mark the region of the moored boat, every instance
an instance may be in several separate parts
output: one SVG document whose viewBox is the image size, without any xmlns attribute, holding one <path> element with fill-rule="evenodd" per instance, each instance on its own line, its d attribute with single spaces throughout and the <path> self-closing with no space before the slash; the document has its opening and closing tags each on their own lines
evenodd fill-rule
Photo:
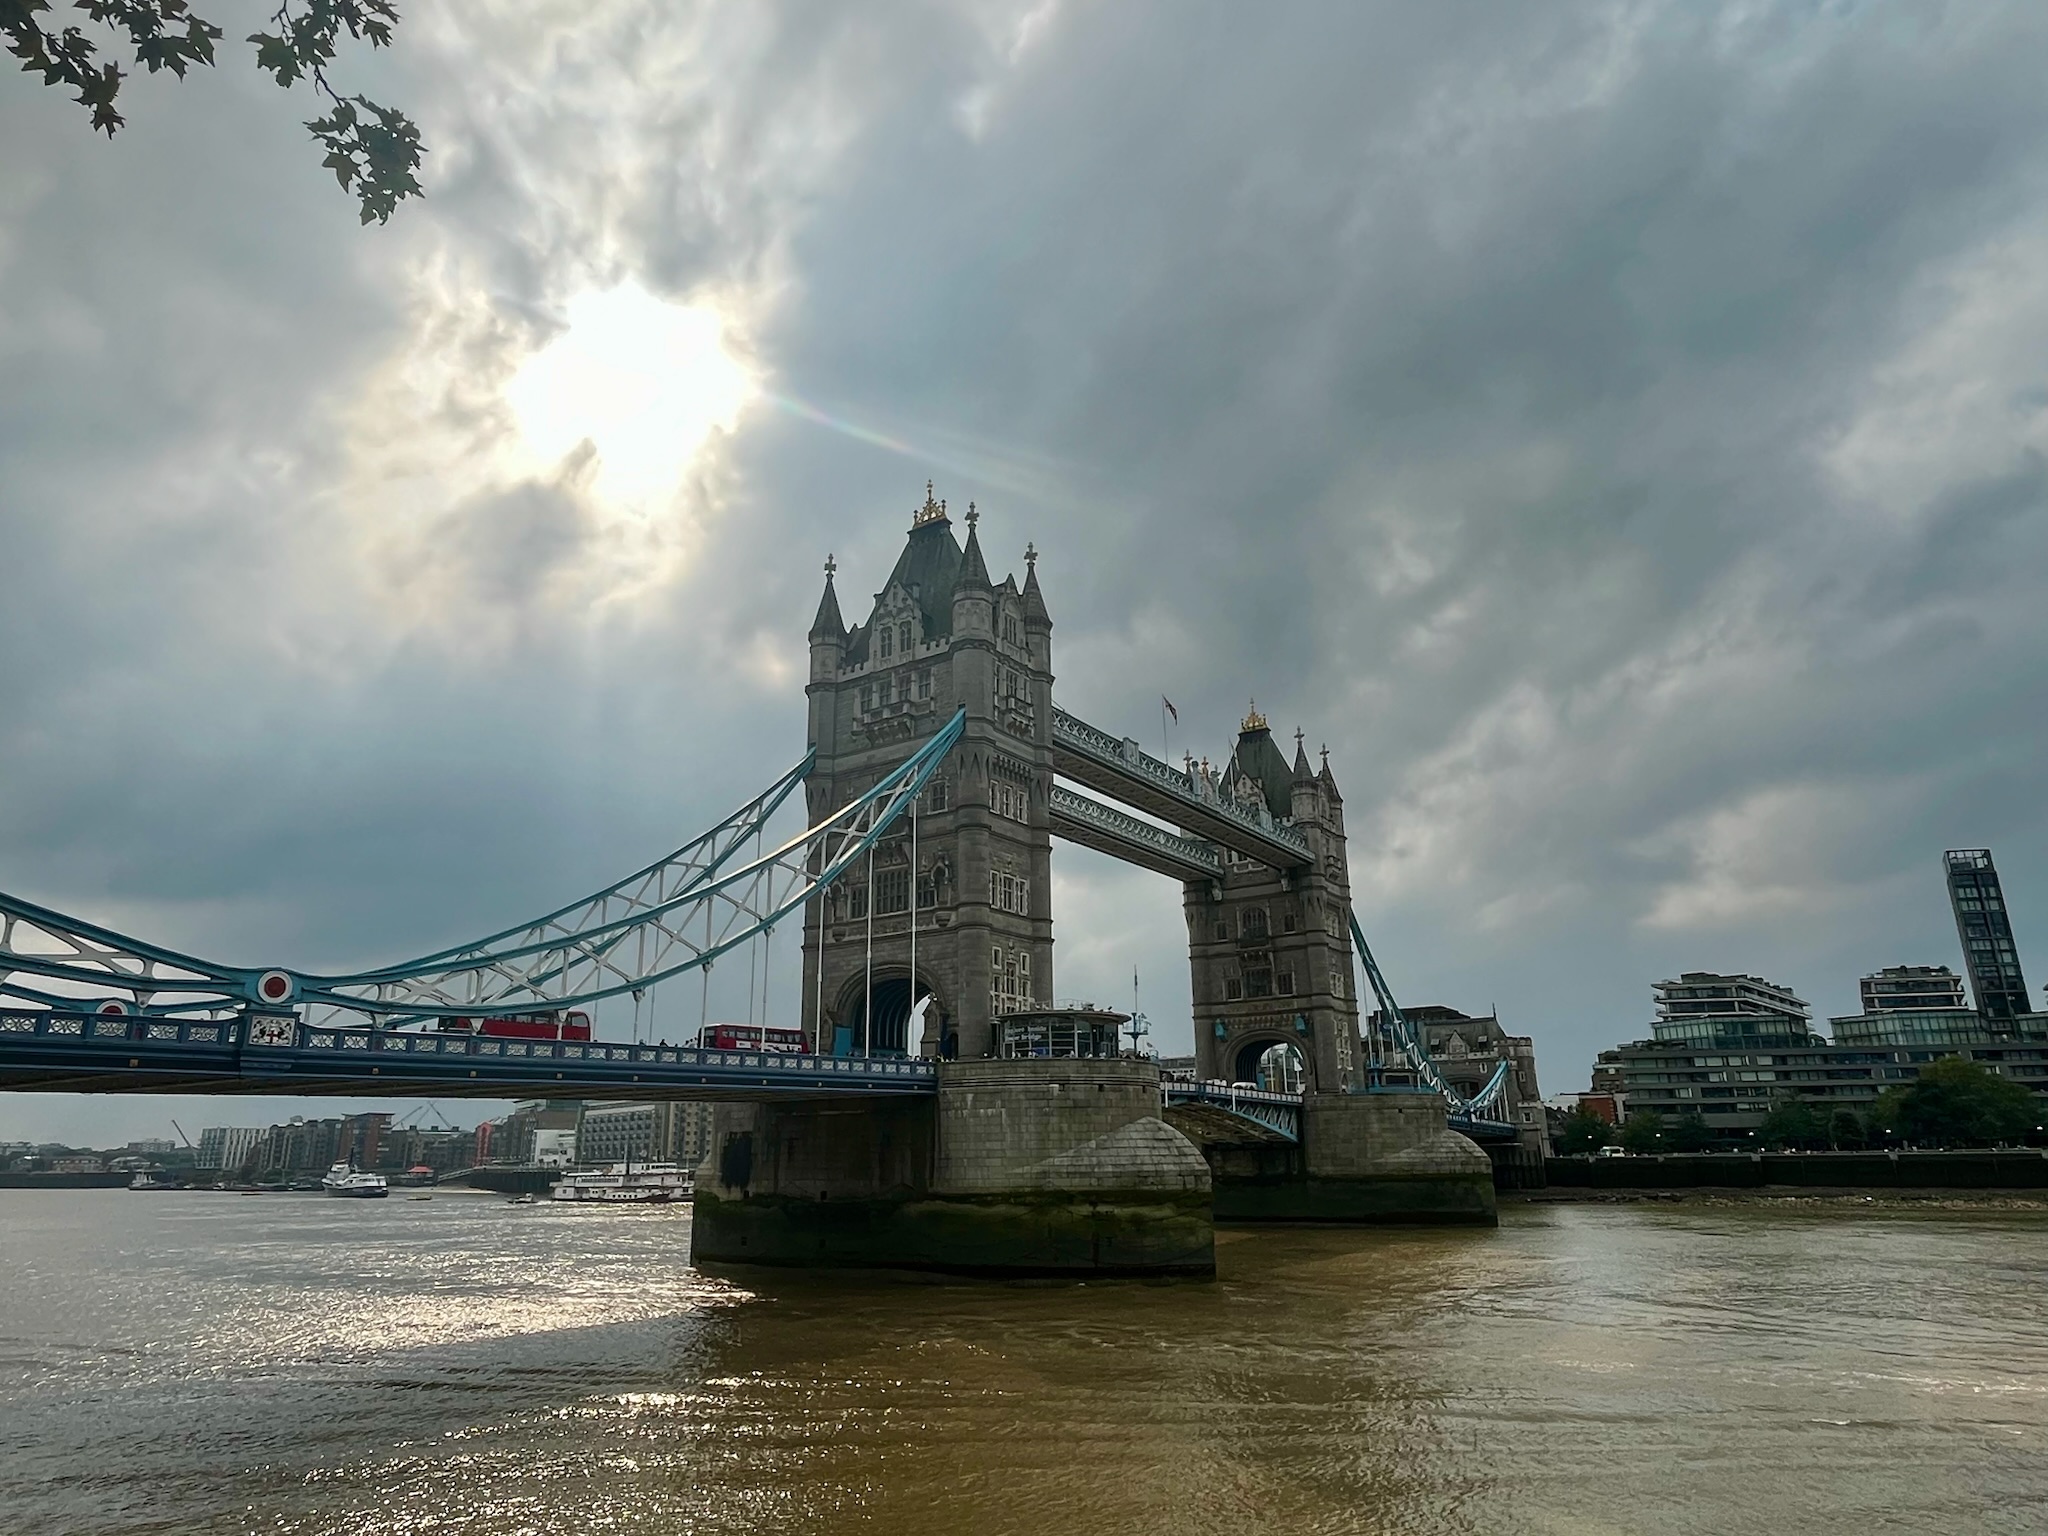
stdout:
<svg viewBox="0 0 2048 1536">
<path fill-rule="evenodd" d="M 693 1172 L 672 1163 L 622 1163 L 606 1169 L 568 1173 L 558 1180 L 552 1191 L 552 1199 L 565 1202 L 612 1204 L 656 1204 L 690 1200 L 693 1192 Z"/>
<path fill-rule="evenodd" d="M 388 1194 L 388 1183 L 382 1175 L 357 1171 L 348 1162 L 336 1162 L 320 1182 L 320 1188 L 328 1195 L 349 1198 L 385 1198 Z"/>
</svg>

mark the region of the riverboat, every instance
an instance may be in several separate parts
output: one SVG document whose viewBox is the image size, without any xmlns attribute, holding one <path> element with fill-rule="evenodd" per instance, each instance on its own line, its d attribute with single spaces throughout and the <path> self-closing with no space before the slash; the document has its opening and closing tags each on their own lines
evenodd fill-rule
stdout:
<svg viewBox="0 0 2048 1536">
<path fill-rule="evenodd" d="M 568 1173 L 555 1183 L 552 1193 L 552 1200 L 575 1203 L 626 1204 L 670 1203 L 690 1200 L 693 1192 L 693 1171 L 671 1163 L 621 1164 L 605 1169 Z"/>
<path fill-rule="evenodd" d="M 388 1183 L 382 1175 L 355 1170 L 348 1162 L 336 1162 L 320 1182 L 320 1187 L 327 1195 L 348 1198 L 385 1198 L 388 1194 Z"/>
</svg>

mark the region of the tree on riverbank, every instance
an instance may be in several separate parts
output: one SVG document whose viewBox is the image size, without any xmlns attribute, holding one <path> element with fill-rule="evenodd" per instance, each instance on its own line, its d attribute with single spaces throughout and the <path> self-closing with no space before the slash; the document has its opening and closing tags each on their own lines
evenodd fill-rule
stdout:
<svg viewBox="0 0 2048 1536">
<path fill-rule="evenodd" d="M 1619 1140 L 1623 1148 L 1631 1153 L 1646 1154 L 1662 1150 L 1665 1128 L 1664 1118 L 1654 1110 L 1643 1110 L 1630 1114 L 1620 1133 Z"/>
<path fill-rule="evenodd" d="M 1575 1110 L 1562 1121 L 1555 1142 L 1557 1153 L 1563 1156 L 1587 1155 L 1609 1144 L 1613 1139 L 1613 1126 L 1583 1106 Z"/>
<path fill-rule="evenodd" d="M 1679 1115 L 1666 1126 L 1663 1149 L 1675 1152 L 1699 1152 L 1708 1150 L 1714 1141 L 1714 1136 L 1699 1113 L 1689 1111 Z"/>
<path fill-rule="evenodd" d="M 1812 1106 L 1796 1098 L 1786 1097 L 1775 1102 L 1758 1129 L 1758 1142 L 1767 1149 L 1797 1148 L 1803 1150 L 1825 1149 L 1829 1144 L 1828 1125 Z"/>
<path fill-rule="evenodd" d="M 2048 1111 L 2027 1088 L 1971 1061 L 1952 1056 L 1927 1065 L 1913 1083 L 1887 1089 L 1874 1108 L 1871 1120 L 1917 1146 L 1983 1145 L 2021 1142 L 2048 1117 Z"/>
</svg>

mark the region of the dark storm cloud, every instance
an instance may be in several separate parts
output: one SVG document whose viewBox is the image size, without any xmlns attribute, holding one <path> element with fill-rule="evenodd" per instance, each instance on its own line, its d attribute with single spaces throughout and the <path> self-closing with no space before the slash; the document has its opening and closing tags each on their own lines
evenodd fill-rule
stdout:
<svg viewBox="0 0 2048 1536">
<path fill-rule="evenodd" d="M 428 948 L 595 883 L 682 839 L 801 751 L 801 637 L 830 548 L 851 608 L 883 578 L 928 474 L 956 507 L 975 497 L 998 574 L 1038 542 L 1068 707 L 1154 743 L 1162 691 L 1183 709 L 1173 748 L 1222 753 L 1246 698 L 1330 748 L 1347 795 L 1358 896 L 1405 998 L 1486 1006 L 1537 1034 L 1550 1087 L 1580 1082 L 1592 1050 L 1640 1030 L 1651 979 L 1693 965 L 1763 971 L 1842 1012 L 1862 968 L 1953 958 L 1934 860 L 1942 846 L 1991 843 L 2003 857 L 2024 944 L 2048 957 L 2040 793 L 2048 380 L 2048 129 L 2042 16 L 2032 7 L 1337 6 L 1266 11 L 1133 6 L 876 10 L 456 7 L 410 16 L 377 90 L 416 106 L 432 143 L 430 201 L 367 233 L 310 170 L 277 95 L 210 80 L 148 96 L 148 132 L 88 143 L 70 108 L 24 81 L 0 89 L 0 137 L 37 148 L 0 166 L 1 885 L 229 957 L 278 954 L 311 966 Z M 579 289 L 630 278 L 679 297 L 726 294 L 773 392 L 696 470 L 654 554 L 597 518 L 576 469 L 448 473 L 503 426 L 497 390 Z M 1060 991 L 1121 997 L 1137 962 L 1150 1011 L 1186 1031 L 1173 889 L 1062 850 Z M 440 434 L 378 455 L 409 418 Z"/>
</svg>

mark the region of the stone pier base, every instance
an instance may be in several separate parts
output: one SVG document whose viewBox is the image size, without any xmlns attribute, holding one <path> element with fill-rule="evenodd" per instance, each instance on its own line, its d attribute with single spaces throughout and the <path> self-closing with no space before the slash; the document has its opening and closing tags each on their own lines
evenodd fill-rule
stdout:
<svg viewBox="0 0 2048 1536">
<path fill-rule="evenodd" d="M 1160 1120 L 1157 1069 L 1150 1063 L 1118 1060 L 1008 1061 L 941 1062 L 936 1100 L 837 1100 L 721 1106 L 716 1115 L 712 1149 L 697 1177 L 692 1258 L 700 1262 L 915 1269 L 991 1276 L 1213 1275 L 1210 1168 L 1193 1144 Z"/>
<path fill-rule="evenodd" d="M 1215 1219 L 1221 1222 L 1267 1222 L 1489 1224 L 1497 1223 L 1493 1169 L 1487 1154 L 1472 1141 L 1447 1129 L 1442 1100 L 1429 1093 L 1372 1093 L 1351 1095 L 1311 1094 L 1304 1099 L 1301 1143 L 1287 1144 L 1254 1128 L 1227 1130 L 1214 1112 L 1186 1119 L 1213 1171 Z"/>
</svg>

